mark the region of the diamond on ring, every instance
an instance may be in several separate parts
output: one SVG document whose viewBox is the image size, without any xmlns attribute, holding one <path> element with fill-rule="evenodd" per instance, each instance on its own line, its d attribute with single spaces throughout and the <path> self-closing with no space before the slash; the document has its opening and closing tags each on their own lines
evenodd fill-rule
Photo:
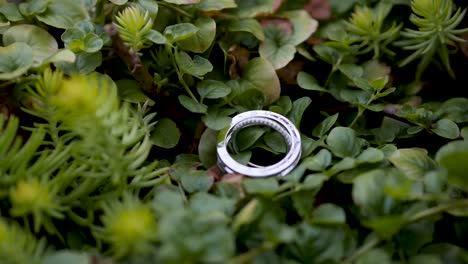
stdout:
<svg viewBox="0 0 468 264">
<path fill-rule="evenodd" d="M 300 134 L 294 124 L 285 117 L 274 112 L 261 110 L 249 111 L 236 115 L 232 120 L 229 128 L 225 135 L 224 139 L 218 143 L 217 148 L 218 167 L 224 172 L 229 173 L 236 173 L 252 177 L 285 176 L 295 168 L 301 157 L 301 143 Z M 228 151 L 228 147 L 231 142 L 239 131 L 244 128 L 255 125 L 261 125 L 269 127 L 278 132 L 284 139 L 287 145 L 287 153 L 280 161 L 272 165 L 266 166 L 259 166 L 255 165 L 249 166 L 241 164 L 232 157 Z M 234 144 L 234 149 L 238 148 Z"/>
</svg>

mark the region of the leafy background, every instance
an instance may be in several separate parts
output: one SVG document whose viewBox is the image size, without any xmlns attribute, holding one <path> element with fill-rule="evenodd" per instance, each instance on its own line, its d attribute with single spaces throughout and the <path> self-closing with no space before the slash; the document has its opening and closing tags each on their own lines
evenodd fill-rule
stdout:
<svg viewBox="0 0 468 264">
<path fill-rule="evenodd" d="M 2 263 L 281 263 L 375 263 L 376 258 L 382 263 L 468 263 L 468 179 L 466 175 L 468 155 L 468 101 L 466 97 L 467 37 L 466 3 L 462 1 L 422 0 L 345 0 L 257 1 L 231 0 L 42 0 L 14 1 L 0 0 L 0 230 L 0 259 Z M 235 174 L 223 175 L 216 167 L 216 145 L 235 114 L 254 109 L 270 110 L 288 117 L 301 132 L 303 155 L 300 163 L 287 177 L 254 179 Z M 242 130 L 235 141 L 240 151 L 234 157 L 242 162 L 272 163 L 288 150 L 278 134 L 261 126 Z"/>
</svg>

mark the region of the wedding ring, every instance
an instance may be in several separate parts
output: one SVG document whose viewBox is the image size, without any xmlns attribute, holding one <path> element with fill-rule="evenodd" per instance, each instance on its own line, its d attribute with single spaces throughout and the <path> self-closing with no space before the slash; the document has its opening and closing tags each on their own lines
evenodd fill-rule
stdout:
<svg viewBox="0 0 468 264">
<path fill-rule="evenodd" d="M 223 140 L 217 144 L 217 152 L 218 166 L 224 173 L 236 173 L 251 177 L 256 177 L 285 176 L 295 168 L 301 157 L 301 143 L 300 134 L 294 124 L 285 117 L 274 112 L 261 110 L 254 110 L 241 113 L 233 117 L 230 126 L 225 135 Z M 278 132 L 283 138 L 287 145 L 287 153 L 280 161 L 272 165 L 264 166 L 260 166 L 252 164 L 248 166 L 240 163 L 233 158 L 228 151 L 228 147 L 232 148 L 235 152 L 239 152 L 235 143 L 235 136 L 241 129 L 256 125 L 267 126 Z"/>
</svg>

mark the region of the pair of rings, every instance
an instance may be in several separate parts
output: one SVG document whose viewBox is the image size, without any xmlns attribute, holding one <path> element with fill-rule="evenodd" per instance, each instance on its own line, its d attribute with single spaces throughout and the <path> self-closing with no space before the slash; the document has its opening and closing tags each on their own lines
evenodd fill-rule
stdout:
<svg viewBox="0 0 468 264">
<path fill-rule="evenodd" d="M 218 166 L 224 173 L 236 173 L 252 177 L 285 176 L 295 168 L 301 157 L 301 143 L 300 134 L 294 124 L 285 117 L 279 114 L 270 111 L 258 110 L 244 112 L 237 115 L 232 119 L 230 126 L 223 139 L 217 146 L 217 152 Z M 244 165 L 235 160 L 228 151 L 231 146 L 235 152 L 239 152 L 234 142 L 237 134 L 241 129 L 256 125 L 267 126 L 278 132 L 283 138 L 287 145 L 287 153 L 280 161 L 272 165 L 265 166 L 261 166 L 253 164 L 248 165 Z"/>
</svg>

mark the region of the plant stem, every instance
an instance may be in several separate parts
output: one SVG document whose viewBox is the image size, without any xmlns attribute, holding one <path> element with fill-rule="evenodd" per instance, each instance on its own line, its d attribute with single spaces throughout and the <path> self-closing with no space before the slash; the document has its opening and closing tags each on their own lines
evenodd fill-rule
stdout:
<svg viewBox="0 0 468 264">
<path fill-rule="evenodd" d="M 108 24 L 104 26 L 105 30 L 110 37 L 112 41 L 112 45 L 113 49 L 117 54 L 125 63 L 129 69 L 132 75 L 138 83 L 145 94 L 146 94 L 151 98 L 157 98 L 157 90 L 153 86 L 153 78 L 141 61 L 141 60 L 137 53 L 132 49 L 127 46 L 121 38 L 118 31 L 117 27 L 113 24 Z"/>
<path fill-rule="evenodd" d="M 197 99 L 191 91 L 190 89 L 183 78 L 183 74 L 178 67 L 177 62 L 175 58 L 174 52 L 177 52 L 177 50 L 172 50 L 170 46 L 166 45 L 166 49 L 171 58 L 173 65 L 176 70 L 177 75 L 180 82 L 186 91 L 193 100 L 198 103 L 198 101 Z"/>
</svg>

